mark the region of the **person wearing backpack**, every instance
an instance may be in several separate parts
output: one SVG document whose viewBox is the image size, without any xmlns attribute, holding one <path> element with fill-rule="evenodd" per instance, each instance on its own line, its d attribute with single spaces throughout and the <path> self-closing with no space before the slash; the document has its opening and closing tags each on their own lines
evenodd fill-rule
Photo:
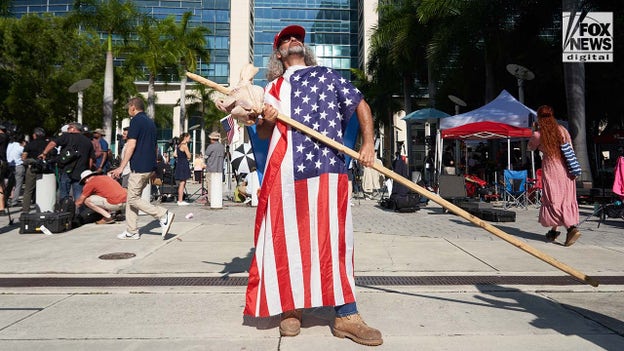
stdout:
<svg viewBox="0 0 624 351">
<path fill-rule="evenodd" d="M 57 138 L 49 142 L 42 153 L 38 158 L 45 160 L 49 152 L 57 146 L 61 147 L 60 155 L 57 160 L 58 165 L 60 169 L 59 190 L 60 191 L 59 198 L 61 199 L 71 195 L 74 200 L 78 199 L 82 192 L 81 178 L 80 176 L 83 171 L 91 169 L 95 156 L 95 152 L 92 143 L 87 137 L 82 134 L 83 128 L 81 123 L 73 122 L 68 125 L 67 133 L 63 133 Z"/>
</svg>

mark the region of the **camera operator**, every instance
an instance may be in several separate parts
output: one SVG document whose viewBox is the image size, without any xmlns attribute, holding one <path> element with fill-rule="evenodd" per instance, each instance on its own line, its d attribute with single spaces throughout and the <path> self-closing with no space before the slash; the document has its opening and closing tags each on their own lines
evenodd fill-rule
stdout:
<svg viewBox="0 0 624 351">
<path fill-rule="evenodd" d="M 41 178 L 40 174 L 50 171 L 50 170 L 46 168 L 50 166 L 43 160 L 36 159 L 38 155 L 42 154 L 49 140 L 45 138 L 45 132 L 43 128 L 38 127 L 33 130 L 32 139 L 24 148 L 22 158 L 26 167 L 24 186 L 24 190 L 22 206 L 22 212 L 28 213 L 35 193 L 36 185 L 36 179 Z"/>
<path fill-rule="evenodd" d="M 71 196 L 74 200 L 79 198 L 82 192 L 82 184 L 80 184 L 80 176 L 83 171 L 91 169 L 95 158 L 95 153 L 92 142 L 83 133 L 83 128 L 81 124 L 76 122 L 71 122 L 68 126 L 67 132 L 63 133 L 57 138 L 49 142 L 44 150 L 38 157 L 45 160 L 49 152 L 57 146 L 61 146 L 61 154 L 57 162 L 62 169 L 60 177 L 60 195 L 59 200 Z"/>
</svg>

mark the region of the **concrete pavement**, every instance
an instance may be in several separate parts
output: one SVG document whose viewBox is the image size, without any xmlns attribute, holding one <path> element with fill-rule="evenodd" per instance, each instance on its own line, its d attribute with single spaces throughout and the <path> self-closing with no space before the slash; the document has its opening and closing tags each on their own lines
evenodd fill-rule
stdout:
<svg viewBox="0 0 624 351">
<path fill-rule="evenodd" d="M 41 234 L 18 234 L 17 226 L 0 228 L 0 350 L 359 350 L 367 348 L 332 336 L 329 327 L 333 310 L 324 307 L 305 312 L 301 335 L 293 338 L 279 338 L 278 318 L 258 319 L 242 317 L 245 288 L 243 283 L 252 253 L 254 208 L 225 201 L 223 210 L 194 204 L 184 208 L 171 203 L 163 204 L 177 215 L 167 240 L 162 240 L 158 223 L 143 215 L 139 221 L 145 227 L 140 241 L 123 241 L 115 238 L 125 224 L 101 225 L 89 224 L 68 232 L 49 236 Z M 378 350 L 624 350 L 624 220 L 611 218 L 597 228 L 597 216 L 581 225 L 582 237 L 573 247 L 543 242 L 544 229 L 537 222 L 537 208 L 516 209 L 516 222 L 491 223 L 539 250 L 603 282 L 597 289 L 565 278 L 566 274 L 454 215 L 445 213 L 434 203 L 415 213 L 394 213 L 379 208 L 374 201 L 364 200 L 352 207 L 356 240 L 355 268 L 358 281 L 358 306 L 367 323 L 382 330 L 385 343 Z M 118 260 L 100 260 L 101 254 L 133 252 L 134 258 Z M 582 220 L 593 211 L 592 206 L 582 206 Z M 491 278 L 495 283 L 481 284 Z"/>
</svg>

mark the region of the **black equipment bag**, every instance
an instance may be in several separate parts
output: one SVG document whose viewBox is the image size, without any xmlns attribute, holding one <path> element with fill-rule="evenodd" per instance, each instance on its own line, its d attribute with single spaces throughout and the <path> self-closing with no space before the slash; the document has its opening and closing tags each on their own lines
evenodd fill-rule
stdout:
<svg viewBox="0 0 624 351">
<path fill-rule="evenodd" d="M 70 197 L 64 197 L 66 198 L 62 198 L 59 202 L 55 204 L 54 211 L 60 213 L 69 213 L 70 215 L 70 222 L 74 219 L 76 211 L 76 208 L 74 200 Z"/>
<path fill-rule="evenodd" d="M 385 203 L 387 208 L 400 212 L 414 212 L 420 209 L 420 195 L 407 187 L 397 182 L 393 182 L 392 192 L 389 198 Z M 408 168 L 404 161 L 397 157 L 393 165 L 394 172 L 408 179 Z"/>
<path fill-rule="evenodd" d="M 77 214 L 74 218 L 71 225 L 75 228 L 81 226 L 85 224 L 94 223 L 102 218 L 102 215 L 89 208 L 85 207 L 84 209 Z"/>
<path fill-rule="evenodd" d="M 388 204 L 389 208 L 394 210 L 398 212 L 414 212 L 420 209 L 420 195 L 414 192 L 410 192 L 406 194 L 392 194 L 388 200 Z"/>
</svg>

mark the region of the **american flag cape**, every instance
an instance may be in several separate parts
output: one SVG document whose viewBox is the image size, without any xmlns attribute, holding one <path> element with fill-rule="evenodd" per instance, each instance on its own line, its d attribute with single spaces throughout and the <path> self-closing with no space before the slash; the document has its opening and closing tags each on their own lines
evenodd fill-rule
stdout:
<svg viewBox="0 0 624 351">
<path fill-rule="evenodd" d="M 278 121 L 269 142 L 255 222 L 254 235 L 255 252 L 250 267 L 244 314 L 259 317 L 267 317 L 294 309 L 341 305 L 355 301 L 355 287 L 353 265 L 353 228 L 347 190 L 348 182 L 345 156 Z M 269 84 L 265 92 L 265 101 L 278 108 L 280 112 L 343 144 L 347 135 L 352 148 L 354 139 L 353 126 L 357 129 L 357 117 L 351 118 L 363 96 L 350 82 L 326 67 L 315 66 L 311 67 L 291 67 L 279 78 Z M 252 132 L 252 143 L 257 151 Z"/>
</svg>

